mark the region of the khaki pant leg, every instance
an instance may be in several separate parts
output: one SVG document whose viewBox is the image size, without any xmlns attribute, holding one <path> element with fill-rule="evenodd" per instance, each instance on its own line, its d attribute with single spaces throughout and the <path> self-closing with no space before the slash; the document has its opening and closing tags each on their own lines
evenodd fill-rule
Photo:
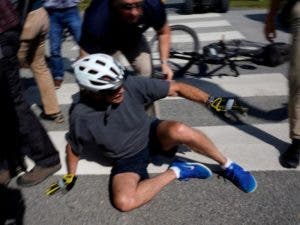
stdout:
<svg viewBox="0 0 300 225">
<path fill-rule="evenodd" d="M 42 103 L 46 114 L 53 114 L 59 112 L 60 110 L 57 98 L 53 81 L 52 76 L 48 67 L 45 61 L 45 44 L 46 34 L 48 33 L 49 25 L 48 17 L 47 13 L 44 8 L 40 8 L 40 9 L 30 12 L 26 19 L 24 28 L 23 29 L 21 37 L 21 46 L 19 50 L 18 56 L 20 61 L 24 65 L 28 64 L 32 71 L 36 82 L 39 89 Z"/>
<path fill-rule="evenodd" d="M 298 1 L 295 5 L 292 11 L 292 46 L 291 59 L 289 71 L 289 109 L 290 131 L 290 138 L 300 139 L 300 2 Z"/>
</svg>

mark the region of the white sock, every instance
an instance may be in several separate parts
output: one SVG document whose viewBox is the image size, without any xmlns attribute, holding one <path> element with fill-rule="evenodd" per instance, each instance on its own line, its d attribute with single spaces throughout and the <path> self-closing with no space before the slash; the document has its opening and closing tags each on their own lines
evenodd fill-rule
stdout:
<svg viewBox="0 0 300 225">
<path fill-rule="evenodd" d="M 231 164 L 232 162 L 228 157 L 227 160 L 225 164 L 220 167 L 224 169 L 225 169 L 229 167 Z"/>
<path fill-rule="evenodd" d="M 180 176 L 180 169 L 178 167 L 174 166 L 173 166 L 168 169 L 171 169 L 175 172 L 177 180 Z"/>
</svg>

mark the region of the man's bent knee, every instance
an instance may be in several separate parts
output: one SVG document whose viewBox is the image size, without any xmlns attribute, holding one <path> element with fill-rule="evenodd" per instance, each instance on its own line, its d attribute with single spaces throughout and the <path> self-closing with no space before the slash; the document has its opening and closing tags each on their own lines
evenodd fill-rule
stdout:
<svg viewBox="0 0 300 225">
<path fill-rule="evenodd" d="M 135 199 L 132 197 L 127 197 L 129 196 L 119 194 L 119 195 L 114 197 L 113 202 L 115 207 L 119 210 L 123 212 L 127 212 L 133 210 L 135 207 Z"/>
<path fill-rule="evenodd" d="M 169 135 L 172 139 L 176 140 L 180 140 L 185 138 L 187 134 L 187 132 L 190 128 L 186 125 L 182 123 L 176 122 L 174 122 L 169 128 Z"/>
</svg>

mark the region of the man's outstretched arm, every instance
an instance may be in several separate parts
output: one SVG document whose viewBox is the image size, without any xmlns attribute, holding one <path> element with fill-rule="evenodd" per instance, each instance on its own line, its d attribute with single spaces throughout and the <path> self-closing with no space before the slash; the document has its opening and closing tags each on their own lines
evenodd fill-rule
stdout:
<svg viewBox="0 0 300 225">
<path fill-rule="evenodd" d="M 235 111 L 239 113 L 244 115 L 248 110 L 247 108 L 242 106 L 237 100 L 236 98 L 228 97 L 217 96 L 217 97 L 213 96 L 199 88 L 195 87 L 191 85 L 179 82 L 171 82 L 168 95 L 170 96 L 174 96 L 174 95 L 183 97 L 183 98 L 199 103 L 206 104 L 209 108 L 215 112 L 219 113 L 223 113 L 229 111 Z"/>
<path fill-rule="evenodd" d="M 179 82 L 172 81 L 171 83 L 170 81 L 170 86 L 168 94 L 168 96 L 180 96 L 189 100 L 204 104 L 208 102 L 210 95 L 202 90 L 198 88 L 191 85 Z"/>
</svg>

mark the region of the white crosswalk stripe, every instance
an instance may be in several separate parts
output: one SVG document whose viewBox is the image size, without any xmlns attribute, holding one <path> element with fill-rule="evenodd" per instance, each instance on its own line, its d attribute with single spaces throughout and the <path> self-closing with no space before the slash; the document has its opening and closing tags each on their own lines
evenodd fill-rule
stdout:
<svg viewBox="0 0 300 225">
<path fill-rule="evenodd" d="M 195 127 L 209 136 L 220 150 L 232 159 L 240 163 L 248 170 L 285 170 L 278 162 L 279 151 L 273 144 L 280 144 L 289 143 L 288 130 L 288 122 L 274 122 L 265 124 L 255 124 L 250 126 L 246 124 L 233 126 L 227 125 L 218 125 Z M 201 79 L 204 88 L 218 95 L 215 89 L 215 87 L 229 93 L 233 96 L 245 97 L 268 96 L 287 96 L 288 89 L 286 77 L 280 73 L 270 73 L 252 74 L 243 74 L 238 77 L 221 77 L 205 78 Z M 246 38 L 240 32 L 233 30 L 228 30 L 232 26 L 227 21 L 222 19 L 220 14 L 216 13 L 209 13 L 205 14 L 185 15 L 169 15 L 169 20 L 171 24 L 185 24 L 197 30 L 198 36 L 202 44 L 206 42 L 216 41 L 225 37 L 225 40 Z M 77 98 L 78 86 L 74 83 L 63 83 L 62 87 L 56 92 L 61 105 L 70 105 L 73 100 Z M 78 174 L 109 174 L 111 168 L 100 164 L 82 159 L 79 164 L 78 169 Z M 59 151 L 63 167 L 57 174 L 62 174 L 66 173 L 65 155 L 65 135 L 67 131 L 57 131 L 49 131 L 49 135 Z M 178 152 L 178 156 L 209 163 L 216 164 L 205 157 L 189 151 L 185 152 Z M 150 173 L 155 173 L 163 171 L 167 168 L 167 164 L 157 166 L 150 164 L 148 169 Z M 30 96 L 38 95 L 38 91 L 36 87 L 27 88 L 26 94 L 28 99 L 33 98 Z M 250 131 L 256 131 L 262 135 L 264 134 L 269 137 L 264 141 L 258 136 L 251 135 Z M 175 42 L 184 42 L 179 35 L 178 37 L 172 37 Z M 181 98 L 164 98 L 162 101 L 177 100 Z M 216 27 L 220 28 L 225 27 L 224 31 L 213 31 Z M 202 28 L 207 29 L 212 27 L 212 30 L 203 32 Z M 146 36 L 150 37 L 153 32 L 148 32 Z M 33 165 L 31 161 L 27 159 L 28 165 Z"/>
</svg>

